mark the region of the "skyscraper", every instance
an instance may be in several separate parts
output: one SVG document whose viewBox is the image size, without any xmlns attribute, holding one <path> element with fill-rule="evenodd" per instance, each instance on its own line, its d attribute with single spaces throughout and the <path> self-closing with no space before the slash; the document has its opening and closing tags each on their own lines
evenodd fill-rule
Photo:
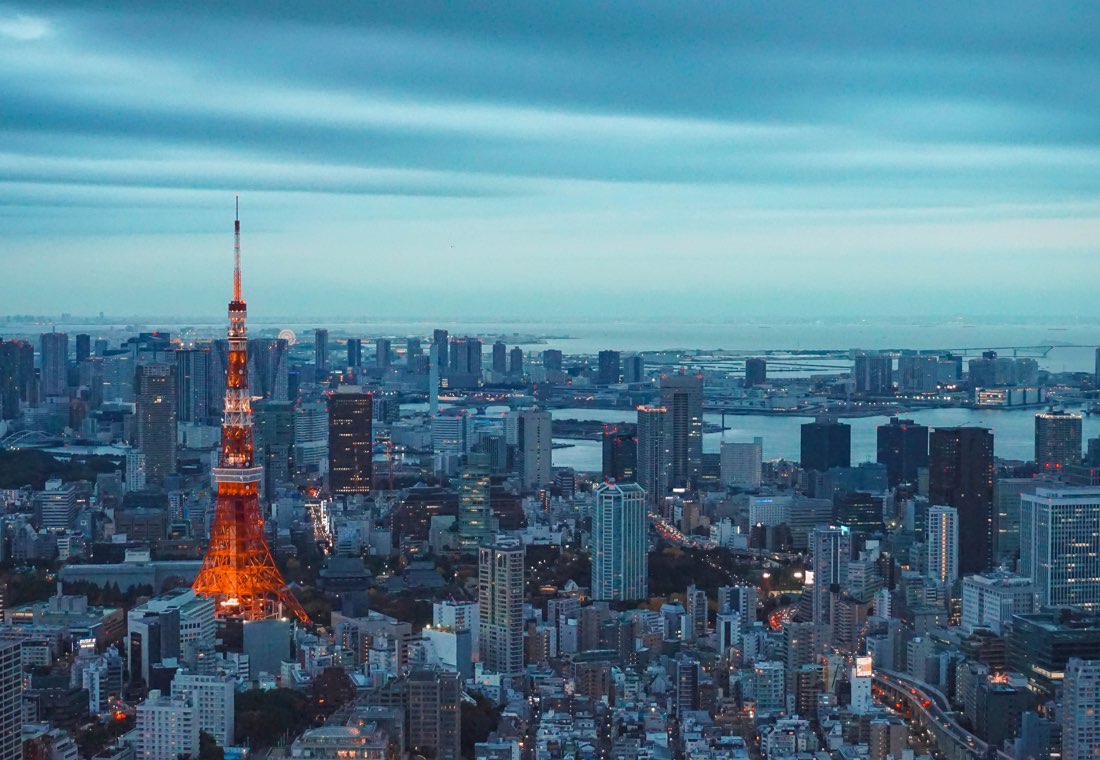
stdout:
<svg viewBox="0 0 1100 760">
<path fill-rule="evenodd" d="M 498 375 L 506 375 L 508 371 L 508 364 L 507 347 L 504 342 L 497 340 L 492 347 L 492 371 Z"/>
<path fill-rule="evenodd" d="M 489 454 L 480 452 L 473 452 L 468 455 L 460 474 L 459 497 L 458 534 L 463 549 L 474 551 L 488 540 L 492 533 L 493 518 L 490 500 L 491 484 Z"/>
<path fill-rule="evenodd" d="M 762 478 L 762 456 L 763 438 L 757 437 L 751 442 L 722 442 L 720 448 L 720 478 L 723 485 L 748 489 L 756 489 L 760 487 Z"/>
<path fill-rule="evenodd" d="M 959 557 L 959 574 L 968 575 L 989 569 L 992 565 L 993 549 L 993 432 L 987 429 L 975 427 L 935 428 L 930 437 L 929 480 L 929 503 L 952 506 L 958 510 L 959 524 L 959 545 L 967 548 Z"/>
<path fill-rule="evenodd" d="M 180 423 L 208 424 L 213 415 L 210 402 L 210 379 L 211 373 L 210 364 L 211 352 L 208 347 L 176 351 L 176 377 L 177 417 Z"/>
<path fill-rule="evenodd" d="M 77 364 L 81 363 L 90 357 L 91 353 L 91 339 L 90 335 L 84 333 L 75 335 L 75 360 Z"/>
<path fill-rule="evenodd" d="M 1035 415 L 1035 461 L 1040 471 L 1056 471 L 1080 462 L 1082 453 L 1082 416 L 1063 412 L 1051 411 Z"/>
<path fill-rule="evenodd" d="M 832 417 L 823 416 L 817 418 L 814 422 L 801 424 L 801 467 L 805 470 L 813 470 L 824 472 L 834 467 L 851 467 L 851 426 Z"/>
<path fill-rule="evenodd" d="M 329 426 L 329 443 L 328 450 L 330 491 L 335 494 L 367 493 L 371 490 L 373 446 L 372 431 L 372 394 L 363 391 L 360 386 L 342 386 L 329 396 L 328 406 Z"/>
<path fill-rule="evenodd" d="M 68 338 L 65 333 L 50 332 L 41 334 L 41 390 L 43 397 L 62 396 L 66 394 L 67 384 Z"/>
<path fill-rule="evenodd" d="M 767 383 L 767 361 L 766 357 L 750 357 L 745 360 L 745 374 L 744 387 L 750 388 Z"/>
<path fill-rule="evenodd" d="M 953 507 L 938 505 L 929 506 L 927 517 L 927 529 L 926 538 L 928 557 L 928 576 L 941 584 L 952 585 L 959 577 L 959 522 L 958 511 Z"/>
<path fill-rule="evenodd" d="M 602 476 L 605 481 L 632 482 L 637 479 L 637 426 L 624 423 L 620 425 L 605 425 L 603 430 L 602 449 Z"/>
<path fill-rule="evenodd" d="M 254 410 L 255 422 L 255 444 L 257 460 L 263 465 L 264 473 L 265 494 L 270 500 L 276 486 L 290 481 L 293 471 L 292 467 L 295 438 L 295 426 L 296 412 L 294 404 L 288 401 L 261 400 L 256 402 Z"/>
<path fill-rule="evenodd" d="M 509 423 L 514 426 L 515 441 L 519 474 L 524 488 L 531 489 L 551 483 L 552 433 L 552 419 L 550 413 L 536 408 L 509 412 Z"/>
<path fill-rule="evenodd" d="M 609 385 L 619 383 L 621 376 L 621 357 L 618 351 L 609 350 L 599 351 L 598 358 L 598 363 L 597 384 L 602 385 Z"/>
<path fill-rule="evenodd" d="M 22 756 L 22 743 L 21 730 L 23 723 L 22 688 L 23 678 L 21 656 L 21 643 L 17 640 L 0 641 L 0 760 L 20 760 Z"/>
<path fill-rule="evenodd" d="M 175 368 L 164 364 L 138 365 L 135 376 L 136 424 L 138 445 L 145 457 L 147 482 L 154 485 L 162 485 L 166 476 L 176 472 L 176 459 L 177 449 Z"/>
<path fill-rule="evenodd" d="M 524 374 L 524 354 L 522 348 L 518 346 L 512 348 L 509 354 L 509 374 L 520 379 Z"/>
<path fill-rule="evenodd" d="M 641 406 L 637 408 L 638 420 L 637 455 L 637 481 L 645 490 L 649 503 L 655 503 L 664 499 L 669 489 L 669 447 L 667 441 L 667 419 L 668 413 L 666 407 Z"/>
<path fill-rule="evenodd" d="M 856 393 L 862 395 L 888 395 L 892 393 L 892 356 L 875 353 L 860 352 L 855 355 L 853 375 Z"/>
<path fill-rule="evenodd" d="M 877 426 L 877 462 L 886 466 L 889 485 L 895 487 L 902 483 L 916 484 L 918 470 L 928 466 L 929 458 L 929 431 L 926 426 L 917 424 L 912 420 L 892 417 L 888 425 Z"/>
<path fill-rule="evenodd" d="M 251 395 L 275 401 L 290 400 L 289 375 L 289 347 L 287 339 L 279 339 L 252 339 L 248 341 L 249 390 Z"/>
<path fill-rule="evenodd" d="M 831 594 L 840 590 L 847 581 L 848 567 L 852 557 L 851 535 L 847 527 L 819 526 L 812 530 L 810 538 L 813 557 L 812 562 L 814 574 L 812 591 L 813 613 L 813 624 L 831 624 Z"/>
<path fill-rule="evenodd" d="M 701 374 L 687 374 L 682 370 L 676 374 L 662 375 L 660 383 L 660 394 L 661 404 L 667 411 L 666 419 L 669 456 L 669 487 L 694 489 L 702 473 L 703 391 L 703 378 Z"/>
<path fill-rule="evenodd" d="M 648 595 L 647 577 L 648 573 L 648 521 L 645 492 L 637 483 L 605 483 L 596 489 L 593 511 L 592 546 L 592 597 L 597 600 L 616 601 L 645 599 Z"/>
<path fill-rule="evenodd" d="M 1060 607 L 1076 607 L 1100 611 L 1100 488 L 1036 488 L 1035 493 L 1021 495 L 1020 532 L 1020 574 L 1033 580 L 1041 606 Z"/>
<path fill-rule="evenodd" d="M 352 369 L 358 369 L 362 367 L 362 340 L 359 338 L 349 338 L 347 342 L 347 366 Z"/>
<path fill-rule="evenodd" d="M 433 333 L 433 339 L 432 344 L 435 350 L 435 361 L 440 376 L 446 373 L 449 367 L 449 335 L 447 330 L 443 329 L 435 329 Z"/>
<path fill-rule="evenodd" d="M 481 547 L 479 557 L 479 596 L 480 630 L 479 635 L 480 659 L 487 671 L 514 676 L 523 670 L 524 547 L 518 540 L 499 538 L 495 543 Z"/>
<path fill-rule="evenodd" d="M 376 366 L 380 369 L 388 368 L 392 362 L 392 345 L 390 339 L 386 338 L 378 338 L 376 341 Z"/>
<path fill-rule="evenodd" d="M 546 370 L 553 372 L 561 372 L 563 365 L 563 355 L 561 350 L 555 349 L 545 349 L 542 354 L 543 365 Z"/>
<path fill-rule="evenodd" d="M 628 384 L 637 383 L 642 383 L 645 379 L 645 366 L 643 357 L 640 355 L 631 355 L 623 358 L 623 382 Z"/>
<path fill-rule="evenodd" d="M 1100 680 L 1100 660 L 1086 660 L 1071 657 L 1066 666 L 1063 689 L 1062 760 L 1094 760 L 1100 753 Z"/>
<path fill-rule="evenodd" d="M 17 340 L 0 340 L 0 419 L 13 419 L 20 414 L 21 403 L 31 401 L 35 381 L 34 370 L 34 349 L 30 343 Z"/>
<path fill-rule="evenodd" d="M 328 351 L 328 344 L 329 330 L 320 328 L 315 330 L 314 343 L 314 363 L 316 375 L 319 380 L 327 376 L 329 370 Z"/>
</svg>

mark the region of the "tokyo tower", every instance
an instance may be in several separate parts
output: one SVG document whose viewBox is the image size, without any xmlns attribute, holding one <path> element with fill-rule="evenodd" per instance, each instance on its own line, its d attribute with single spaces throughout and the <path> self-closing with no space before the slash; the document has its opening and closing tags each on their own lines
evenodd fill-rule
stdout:
<svg viewBox="0 0 1100 760">
<path fill-rule="evenodd" d="M 201 569 L 192 587 L 198 594 L 215 598 L 217 616 L 256 620 L 277 617 L 289 611 L 306 623 L 310 619 L 289 589 L 274 561 L 265 537 L 258 492 L 263 469 L 255 464 L 252 421 L 247 372 L 246 306 L 241 294 L 240 225 L 238 212 L 235 225 L 233 299 L 229 304 L 228 348 L 225 402 L 220 466 L 212 470 L 217 486 L 216 508 L 210 539 Z"/>
</svg>

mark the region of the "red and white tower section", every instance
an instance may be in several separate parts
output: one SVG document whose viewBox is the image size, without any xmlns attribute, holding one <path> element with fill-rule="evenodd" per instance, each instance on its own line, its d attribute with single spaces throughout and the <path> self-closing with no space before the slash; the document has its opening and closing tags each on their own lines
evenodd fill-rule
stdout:
<svg viewBox="0 0 1100 760">
<path fill-rule="evenodd" d="M 241 293 L 240 224 L 239 217 L 235 222 L 233 298 L 228 307 L 229 316 L 225 408 L 222 433 L 220 466 L 212 470 L 217 487 L 215 515 L 209 542 L 202 567 L 193 585 L 196 593 L 215 598 L 219 617 L 238 617 L 248 620 L 266 619 L 291 614 L 308 623 L 308 617 L 289 589 L 274 561 L 264 533 L 263 517 L 259 501 L 259 486 L 264 469 L 255 462 L 251 406 L 249 393 L 246 318 L 247 309 Z"/>
</svg>

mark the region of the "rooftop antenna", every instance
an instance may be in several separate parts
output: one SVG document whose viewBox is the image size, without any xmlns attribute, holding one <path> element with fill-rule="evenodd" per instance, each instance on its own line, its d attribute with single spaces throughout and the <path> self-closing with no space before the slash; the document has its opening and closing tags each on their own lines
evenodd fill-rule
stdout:
<svg viewBox="0 0 1100 760">
<path fill-rule="evenodd" d="M 241 277 L 240 254 L 240 232 L 239 209 L 239 194 L 235 198 L 235 231 L 234 254 L 234 265 L 233 298 L 234 302 L 241 302 Z"/>
</svg>

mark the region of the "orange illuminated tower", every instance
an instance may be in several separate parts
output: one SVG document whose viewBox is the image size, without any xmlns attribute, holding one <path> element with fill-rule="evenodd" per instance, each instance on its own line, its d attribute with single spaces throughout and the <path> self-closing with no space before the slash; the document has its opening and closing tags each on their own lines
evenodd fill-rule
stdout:
<svg viewBox="0 0 1100 760">
<path fill-rule="evenodd" d="M 218 488 L 214 521 L 203 565 L 193 585 L 197 593 L 215 598 L 219 617 L 238 617 L 248 620 L 267 619 L 289 612 L 308 623 L 308 616 L 290 591 L 275 564 L 265 537 L 258 493 L 263 470 L 255 463 L 251 412 L 247 372 L 246 306 L 241 293 L 240 244 L 240 219 L 235 220 L 233 300 L 229 304 L 228 349 L 225 402 L 220 465 L 212 471 Z"/>
</svg>

